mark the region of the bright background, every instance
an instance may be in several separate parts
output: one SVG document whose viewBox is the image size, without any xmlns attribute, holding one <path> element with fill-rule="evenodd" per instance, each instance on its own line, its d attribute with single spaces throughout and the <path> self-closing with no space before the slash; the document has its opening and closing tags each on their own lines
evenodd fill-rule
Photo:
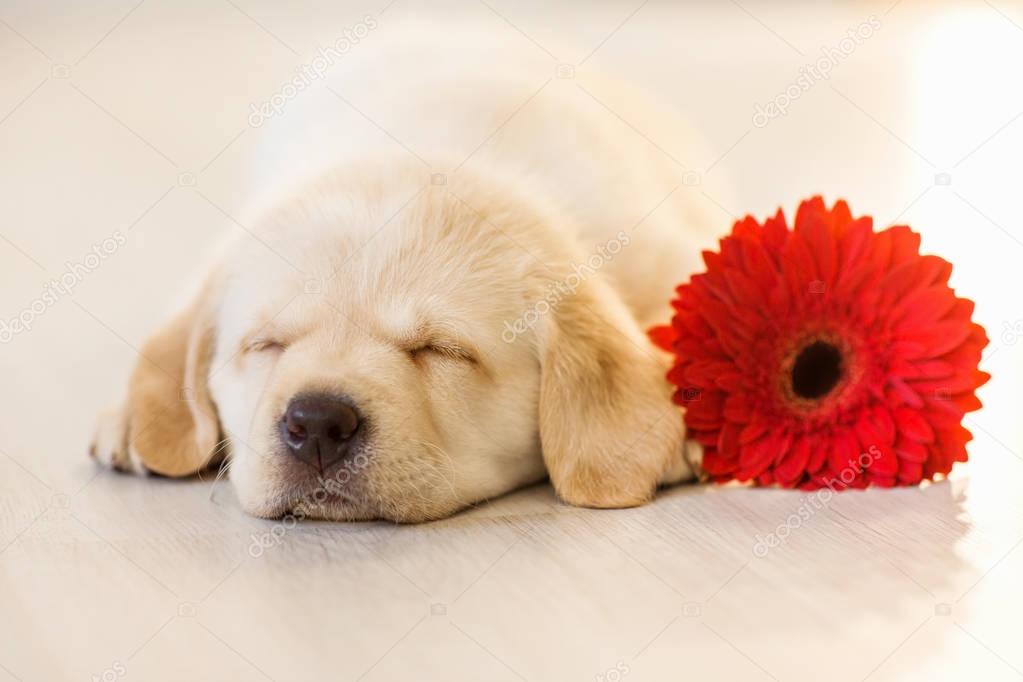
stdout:
<svg viewBox="0 0 1023 682">
<path fill-rule="evenodd" d="M 1023 548 L 1023 442 L 1020 385 L 1023 332 L 1020 190 L 1023 185 L 1023 5 L 1009 0 L 944 3 L 922 0 L 838 3 L 609 1 L 561 4 L 499 0 L 420 3 L 413 0 L 283 3 L 266 0 L 51 2 L 0 0 L 0 321 L 16 317 L 41 297 L 45 284 L 119 230 L 126 242 L 16 335 L 0 351 L 0 680 L 245 679 L 643 680 L 676 679 L 872 680 L 1023 679 Z M 703 136 L 705 150 L 664 149 L 693 169 L 700 183 L 684 188 L 719 211 L 722 231 L 746 211 L 759 217 L 814 193 L 848 198 L 855 212 L 909 224 L 924 233 L 924 249 L 955 261 L 954 286 L 977 303 L 976 316 L 993 338 L 983 365 L 995 377 L 980 393 L 987 407 L 966 420 L 977 438 L 949 481 L 916 489 L 843 494 L 796 527 L 783 545 L 757 557 L 756 540 L 777 530 L 808 500 L 798 492 L 730 488 L 674 489 L 640 510 L 600 512 L 566 508 L 543 485 L 429 526 L 303 524 L 256 558 L 247 549 L 275 525 L 242 515 L 228 486 L 135 479 L 98 471 L 84 456 L 95 412 L 118 395 L 141 341 L 160 321 L 205 247 L 242 228 L 234 221 L 257 196 L 245 177 L 254 149 L 288 122 L 288 111 L 258 129 L 247 124 L 251 103 L 265 101 L 323 46 L 370 14 L 379 24 L 367 41 L 406 21 L 424 22 L 442 47 L 447 27 L 463 23 L 541 63 L 536 86 L 560 72 L 587 87 L 601 71 L 623 78 L 689 119 Z M 766 126 L 753 126 L 753 111 L 787 91 L 801 70 L 873 16 L 881 26 Z M 320 82 L 294 102 L 335 112 L 338 134 L 378 137 L 382 146 L 401 147 L 380 124 L 387 112 L 355 111 Z M 636 134 L 636 144 L 653 144 L 639 112 L 607 111 Z"/>
</svg>

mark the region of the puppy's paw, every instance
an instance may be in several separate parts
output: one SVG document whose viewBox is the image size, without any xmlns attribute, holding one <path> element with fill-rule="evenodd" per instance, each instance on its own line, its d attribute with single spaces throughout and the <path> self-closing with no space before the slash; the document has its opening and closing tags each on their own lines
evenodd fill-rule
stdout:
<svg viewBox="0 0 1023 682">
<path fill-rule="evenodd" d="M 703 454 L 703 446 L 695 440 L 687 438 L 684 443 L 684 457 L 691 469 L 696 480 L 702 482 L 706 482 L 709 478 L 704 471 L 702 467 Z"/>
<path fill-rule="evenodd" d="M 89 451 L 90 456 L 103 466 L 125 473 L 145 473 L 145 469 L 135 454 L 129 442 L 128 418 L 125 409 L 111 409 L 104 412 L 99 416 L 98 421 Z"/>
<path fill-rule="evenodd" d="M 684 482 L 704 482 L 708 480 L 702 468 L 703 452 L 703 447 L 695 441 L 690 439 L 685 439 L 681 446 L 681 455 L 674 458 L 669 468 L 663 475 L 660 481 L 660 486 L 668 486 Z"/>
</svg>

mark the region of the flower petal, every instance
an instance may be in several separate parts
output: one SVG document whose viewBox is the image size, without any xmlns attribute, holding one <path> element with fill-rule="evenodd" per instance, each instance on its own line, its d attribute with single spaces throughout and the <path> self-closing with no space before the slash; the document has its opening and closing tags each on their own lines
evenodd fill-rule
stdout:
<svg viewBox="0 0 1023 682">
<path fill-rule="evenodd" d="M 805 473 L 806 466 L 809 460 L 811 444 L 810 438 L 800 437 L 795 439 L 791 447 L 781 457 L 779 462 L 773 469 L 778 482 L 788 487 L 795 484 Z"/>
<path fill-rule="evenodd" d="M 934 433 L 932 428 L 926 419 L 916 410 L 905 408 L 899 408 L 894 411 L 894 415 L 898 428 L 899 433 L 903 436 L 920 443 L 931 443 L 934 439 Z"/>
</svg>

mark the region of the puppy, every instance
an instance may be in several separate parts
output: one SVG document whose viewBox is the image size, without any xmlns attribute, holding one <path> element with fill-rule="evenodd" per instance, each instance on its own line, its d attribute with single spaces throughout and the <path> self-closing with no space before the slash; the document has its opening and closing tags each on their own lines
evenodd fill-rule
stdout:
<svg viewBox="0 0 1023 682">
<path fill-rule="evenodd" d="M 710 224 L 672 152 L 687 149 L 679 126 L 639 107 L 635 97 L 606 84 L 555 78 L 552 65 L 538 65 L 471 38 L 450 42 L 444 55 L 407 37 L 370 48 L 372 36 L 339 69 L 335 94 L 389 138 L 329 133 L 330 116 L 296 100 L 252 160 L 266 184 L 287 187 L 295 176 L 308 176 L 245 222 L 247 232 L 219 257 L 191 298 L 143 347 L 122 405 L 102 417 L 92 451 L 100 462 L 119 469 L 183 478 L 227 458 L 238 501 L 252 515 L 271 518 L 290 513 L 335 520 L 427 521 L 549 477 L 559 497 L 569 504 L 603 508 L 630 507 L 650 500 L 658 486 L 691 479 L 700 454 L 684 446 L 684 426 L 664 376 L 668 361 L 647 342 L 645 327 L 668 318 L 671 288 L 696 269 L 700 248 L 709 242 Z M 650 132 L 623 121 L 618 111 L 630 111 Z"/>
</svg>

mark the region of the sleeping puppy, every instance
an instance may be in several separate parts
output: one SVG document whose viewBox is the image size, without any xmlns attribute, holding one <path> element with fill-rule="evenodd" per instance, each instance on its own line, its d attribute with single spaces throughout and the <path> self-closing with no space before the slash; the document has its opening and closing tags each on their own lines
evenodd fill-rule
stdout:
<svg viewBox="0 0 1023 682">
<path fill-rule="evenodd" d="M 246 232 L 219 257 L 187 304 L 145 343 L 122 405 L 102 417 L 92 451 L 99 462 L 121 469 L 183 478 L 229 457 L 231 480 L 243 509 L 259 517 L 278 517 L 290 513 L 335 520 L 387 519 L 402 523 L 430 520 L 549 477 L 560 498 L 570 504 L 607 509 L 648 502 L 658 486 L 691 479 L 700 455 L 684 445 L 684 427 L 664 376 L 668 362 L 646 339 L 644 328 L 667 317 L 671 287 L 693 271 L 711 230 L 679 163 L 664 149 L 685 150 L 678 126 L 645 111 L 640 118 L 652 131 L 642 134 L 611 111 L 638 111 L 635 98 L 605 84 L 551 78 L 552 65 L 535 66 L 477 41 L 440 55 L 403 38 L 344 62 L 336 94 L 377 115 L 374 121 L 409 152 L 366 135 L 327 133 L 331 116 L 316 112 L 314 99 L 286 113 L 251 163 L 285 190 L 246 225 Z M 289 187 L 294 176 L 312 176 Z"/>
</svg>

